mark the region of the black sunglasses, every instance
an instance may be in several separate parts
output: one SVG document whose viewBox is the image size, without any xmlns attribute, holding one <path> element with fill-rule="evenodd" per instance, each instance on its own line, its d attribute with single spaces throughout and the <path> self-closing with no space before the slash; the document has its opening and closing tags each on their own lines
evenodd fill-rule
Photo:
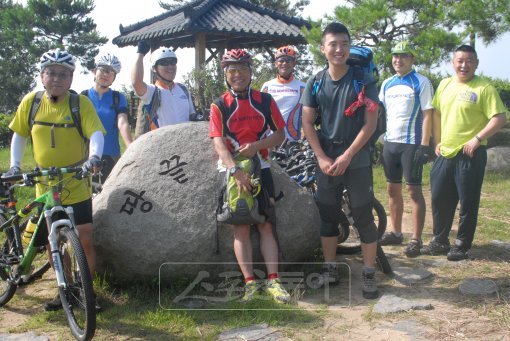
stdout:
<svg viewBox="0 0 510 341">
<path fill-rule="evenodd" d="M 168 58 L 160 60 L 155 64 L 158 65 L 165 66 L 172 65 L 176 65 L 177 63 L 177 59 L 175 58 Z"/>
</svg>

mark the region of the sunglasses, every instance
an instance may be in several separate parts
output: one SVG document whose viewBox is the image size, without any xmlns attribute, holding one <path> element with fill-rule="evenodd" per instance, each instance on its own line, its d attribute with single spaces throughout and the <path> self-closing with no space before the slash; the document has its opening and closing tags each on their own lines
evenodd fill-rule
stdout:
<svg viewBox="0 0 510 341">
<path fill-rule="evenodd" d="M 163 66 L 176 65 L 177 63 L 177 59 L 173 58 L 167 58 L 165 59 L 160 60 L 155 64 L 158 65 Z"/>
<path fill-rule="evenodd" d="M 251 69 L 248 67 L 236 67 L 232 68 L 230 67 L 226 69 L 225 72 L 228 75 L 232 75 L 236 74 L 245 75 L 250 73 Z"/>
<path fill-rule="evenodd" d="M 290 63 L 288 64 L 294 63 L 294 59 L 289 57 L 281 57 L 276 60 L 277 63 L 281 64 L 286 63 Z"/>
<path fill-rule="evenodd" d="M 97 70 L 104 74 L 109 75 L 113 74 L 116 72 L 113 69 L 105 67 L 97 67 Z"/>
</svg>

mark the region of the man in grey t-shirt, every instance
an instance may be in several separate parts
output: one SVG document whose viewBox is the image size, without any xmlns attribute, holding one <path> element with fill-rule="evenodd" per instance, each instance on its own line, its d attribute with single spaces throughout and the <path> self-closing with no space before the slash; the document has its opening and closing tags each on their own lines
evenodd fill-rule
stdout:
<svg viewBox="0 0 510 341">
<path fill-rule="evenodd" d="M 325 263 L 323 273 L 320 279 L 324 284 L 337 281 L 336 254 L 339 232 L 338 226 L 342 218 L 340 210 L 340 200 L 344 187 L 348 190 L 350 196 L 352 215 L 361 239 L 363 256 L 362 287 L 363 296 L 368 299 L 378 298 L 378 291 L 375 279 L 375 263 L 377 244 L 377 233 L 372 212 L 373 206 L 373 184 L 370 154 L 367 144 L 376 127 L 378 110 L 377 99 L 377 90 L 374 84 L 365 86 L 364 97 L 373 105 L 363 107 L 357 111 L 348 110 L 359 98 L 354 86 L 354 71 L 347 63 L 351 42 L 350 35 L 346 27 L 339 23 L 331 23 L 323 31 L 321 43 L 321 51 L 328 60 L 328 68 L 321 77 L 321 85 L 318 92 L 314 75 L 308 80 L 301 101 L 303 105 L 303 115 L 302 124 L 304 133 L 317 157 L 318 165 L 316 173 L 317 187 L 316 200 L 321 218 L 320 234 Z M 314 125 L 318 108 L 320 112 L 320 132 L 317 132 Z"/>
</svg>

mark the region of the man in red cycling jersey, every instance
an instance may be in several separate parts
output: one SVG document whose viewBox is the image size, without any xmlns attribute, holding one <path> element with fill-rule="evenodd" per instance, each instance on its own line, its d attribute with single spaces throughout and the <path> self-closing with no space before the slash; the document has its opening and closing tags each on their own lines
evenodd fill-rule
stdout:
<svg viewBox="0 0 510 341">
<path fill-rule="evenodd" d="M 209 134 L 213 141 L 213 145 L 219 156 L 222 170 L 230 172 L 241 191 L 251 191 L 251 184 L 249 176 L 237 167 L 233 155 L 234 151 L 248 158 L 258 155 L 261 162 L 261 179 L 262 185 L 268 192 L 271 198 L 274 198 L 274 189 L 268 157 L 268 149 L 280 144 L 284 138 L 284 129 L 285 123 L 279 110 L 273 98 L 268 94 L 257 91 L 250 88 L 252 72 L 252 57 L 246 50 L 234 49 L 227 52 L 222 58 L 221 66 L 224 71 L 228 90 L 211 105 Z M 283 287 L 277 273 L 278 267 L 278 246 L 273 231 L 271 222 L 267 221 L 257 225 L 260 236 L 261 251 L 265 261 L 268 274 L 264 290 L 277 301 L 285 303 L 290 301 L 290 296 Z M 235 225 L 234 240 L 234 251 L 245 281 L 245 294 L 243 300 L 251 300 L 257 294 L 258 288 L 254 275 L 253 268 L 252 243 L 250 237 L 250 225 Z M 274 131 L 268 136 L 268 130 Z"/>
</svg>

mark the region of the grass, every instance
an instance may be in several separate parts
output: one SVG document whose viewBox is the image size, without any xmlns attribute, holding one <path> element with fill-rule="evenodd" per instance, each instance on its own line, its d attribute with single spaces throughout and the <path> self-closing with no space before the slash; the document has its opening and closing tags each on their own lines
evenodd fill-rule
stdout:
<svg viewBox="0 0 510 341">
<path fill-rule="evenodd" d="M 399 287 L 389 280 L 384 283 L 385 293 L 395 289 L 395 294 L 410 298 L 422 291 L 432 293 L 424 299 L 438 299 L 451 306 L 448 314 L 440 310 L 429 312 L 413 312 L 387 316 L 372 313 L 373 302 L 369 302 L 367 311 L 363 315 L 362 319 L 374 328 L 381 321 L 415 318 L 434 330 L 431 338 L 455 338 L 455 332 L 476 336 L 498 335 L 510 329 L 510 281 L 508 280 L 510 252 L 491 247 L 490 241 L 495 239 L 506 241 L 510 240 L 510 210 L 507 197 L 510 190 L 510 172 L 498 173 L 487 173 L 482 191 L 479 222 L 473 251 L 477 256 L 476 260 L 460 266 L 428 267 L 435 275 L 433 280 L 422 283 L 412 288 Z M 158 283 L 134 284 L 127 287 L 118 286 L 112 279 L 96 278 L 94 284 L 106 310 L 97 317 L 98 328 L 96 334 L 98 340 L 129 339 L 213 340 L 224 330 L 265 323 L 279 330 L 284 337 L 300 339 L 303 332 L 313 339 L 325 334 L 324 327 L 333 314 L 324 306 L 315 305 L 316 310 L 297 308 L 293 310 L 281 310 L 281 306 L 267 301 L 257 301 L 244 305 L 234 302 L 223 304 L 220 308 L 234 308 L 238 310 L 209 311 L 187 310 L 165 310 L 158 305 Z M 46 298 L 53 296 L 53 279 L 43 279 L 40 287 L 49 287 L 50 292 L 43 297 L 37 294 L 37 284 L 29 287 L 14 297 L 8 306 L 18 311 L 28 311 L 28 319 L 8 331 L 15 332 L 33 331 L 55 335 L 56 339 L 69 340 L 70 333 L 62 312 L 44 313 L 40 307 Z M 485 278 L 494 280 L 498 285 L 498 295 L 489 297 L 470 297 L 460 296 L 457 287 L 465 278 Z M 387 208 L 387 196 L 383 170 L 380 166 L 374 168 L 374 193 Z M 9 149 L 1 149 L 0 154 L 0 171 L 9 168 Z M 27 170 L 34 167 L 31 149 L 28 145 L 22 169 Z M 429 191 L 429 174 L 431 165 L 427 164 L 424 171 L 424 192 Z M 170 290 L 161 300 L 170 302 L 172 298 Z M 462 321 L 473 320 L 473 327 L 465 326 Z M 30 189 L 25 189 L 27 201 L 33 194 Z M 269 308 L 274 310 L 249 310 L 245 308 Z M 3 310 L 0 319 L 5 317 Z M 404 192 L 404 201 L 408 200 Z M 448 320 L 446 327 L 444 319 Z M 351 327 L 345 327 L 345 332 Z"/>
</svg>

